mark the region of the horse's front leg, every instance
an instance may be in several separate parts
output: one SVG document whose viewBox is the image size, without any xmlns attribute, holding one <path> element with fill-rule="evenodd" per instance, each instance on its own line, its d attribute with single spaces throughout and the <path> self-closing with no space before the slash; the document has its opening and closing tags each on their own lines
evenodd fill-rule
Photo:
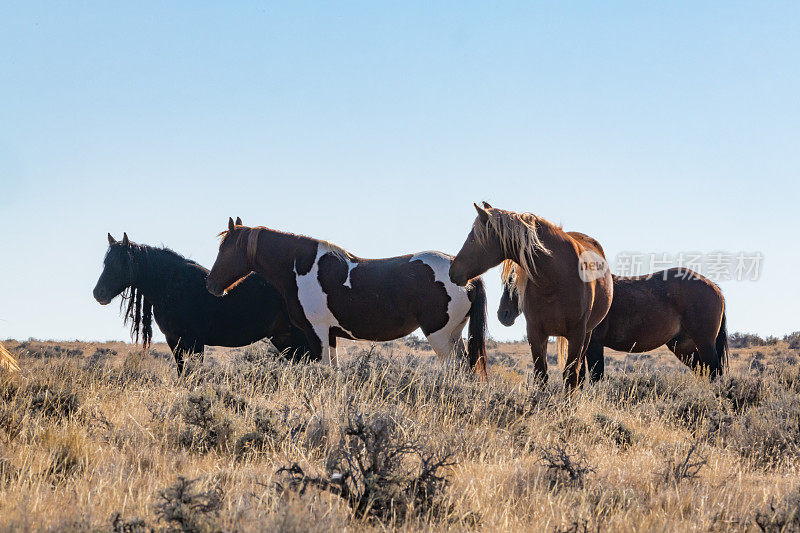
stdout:
<svg viewBox="0 0 800 533">
<path fill-rule="evenodd" d="M 333 367 L 338 367 L 337 348 L 337 339 L 333 333 L 329 331 L 329 364 Z"/>
<path fill-rule="evenodd" d="M 538 325 L 528 321 L 527 324 L 527 335 L 532 357 L 535 377 L 545 383 L 547 382 L 548 378 L 547 353 L 547 344 L 548 336 L 544 334 L 539 330 Z"/>
<path fill-rule="evenodd" d="M 291 323 L 304 332 L 307 341 L 311 360 L 317 361 L 321 360 L 324 364 L 330 364 L 330 329 L 328 323 L 324 322 L 324 318 L 312 313 L 309 317 L 298 300 L 287 301 L 287 309 Z"/>
<path fill-rule="evenodd" d="M 586 350 L 586 359 L 590 374 L 590 378 L 592 382 L 598 382 L 604 377 L 604 349 L 603 342 L 595 338 L 594 333 L 588 344 Z"/>
</svg>

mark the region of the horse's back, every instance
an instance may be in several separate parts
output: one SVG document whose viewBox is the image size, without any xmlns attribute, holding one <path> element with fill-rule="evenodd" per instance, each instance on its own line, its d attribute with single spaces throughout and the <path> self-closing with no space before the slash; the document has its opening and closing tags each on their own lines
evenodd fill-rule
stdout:
<svg viewBox="0 0 800 533">
<path fill-rule="evenodd" d="M 401 337 L 420 326 L 427 333 L 443 328 L 449 323 L 452 315 L 460 322 L 466 318 L 470 305 L 466 288 L 456 286 L 449 278 L 449 268 L 453 257 L 440 252 L 425 251 L 415 254 L 379 259 L 354 258 L 353 262 L 330 256 L 320 258 L 320 285 L 327 298 L 327 307 L 344 329 L 356 338 L 379 340 Z"/>
<path fill-rule="evenodd" d="M 666 286 L 668 297 L 681 312 L 691 320 L 707 320 L 718 323 L 721 321 L 721 316 L 724 311 L 724 298 L 718 286 L 706 277 L 687 268 L 679 267 L 666 270 Z"/>
<path fill-rule="evenodd" d="M 614 296 L 609 312 L 600 328 L 605 334 L 603 339 L 604 345 L 620 351 L 641 352 L 652 350 L 662 345 L 677 334 L 681 327 L 680 313 L 668 297 L 664 287 L 650 279 L 638 278 L 614 277 Z"/>
<path fill-rule="evenodd" d="M 675 338 L 687 324 L 691 327 L 704 326 L 708 322 L 707 328 L 718 328 L 724 306 L 721 293 L 714 283 L 698 273 L 686 268 L 676 267 L 645 276 L 625 277 L 614 277 L 614 298 L 603 328 L 606 332 L 605 345 L 614 349 L 639 352 L 652 350 Z"/>
</svg>

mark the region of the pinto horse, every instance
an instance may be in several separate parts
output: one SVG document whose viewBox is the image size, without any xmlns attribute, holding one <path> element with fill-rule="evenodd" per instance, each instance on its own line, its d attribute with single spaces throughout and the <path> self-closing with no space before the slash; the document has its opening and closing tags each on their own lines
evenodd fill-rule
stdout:
<svg viewBox="0 0 800 533">
<path fill-rule="evenodd" d="M 728 347 L 724 298 L 715 284 L 696 272 L 683 268 L 671 268 L 648 276 L 626 277 L 613 276 L 614 288 L 612 305 L 604 320 L 594 329 L 586 355 L 592 381 L 597 381 L 604 376 L 604 347 L 632 353 L 646 352 L 665 344 L 684 364 L 695 370 L 707 371 L 712 378 L 722 374 L 727 362 Z M 518 295 L 521 287 L 525 286 L 525 271 L 509 261 L 503 268 L 503 291 L 498 311 L 498 318 L 503 325 L 510 326 L 521 312 Z M 565 357 L 564 338 L 558 338 L 559 361 Z"/>
<path fill-rule="evenodd" d="M 143 346 L 149 345 L 152 337 L 152 321 L 153 315 L 174 355 L 179 375 L 183 372 L 185 355 L 199 354 L 202 358 L 205 345 L 237 347 L 268 337 L 279 351 L 294 357 L 305 357 L 309 351 L 304 333 L 291 325 L 286 309 L 278 292 L 256 274 L 247 276 L 237 288 L 224 298 L 215 298 L 208 293 L 205 287 L 208 270 L 171 250 L 132 243 L 126 233 L 120 242 L 108 234 L 109 248 L 104 260 L 104 268 L 94 290 L 94 297 L 102 305 L 107 305 L 112 299 L 121 294 L 126 323 L 130 319 L 132 335 L 137 343 L 141 331 Z"/>
<path fill-rule="evenodd" d="M 478 215 L 464 244 L 451 265 L 450 278 L 457 284 L 461 284 L 506 260 L 511 260 L 520 265 L 526 274 L 528 282 L 521 293 L 521 305 L 527 321 L 527 333 L 537 377 L 547 380 L 546 348 L 549 336 L 564 336 L 568 342 L 568 358 L 563 372 L 566 388 L 573 389 L 585 378 L 584 357 L 593 330 L 604 318 L 611 304 L 613 292 L 612 279 L 600 247 L 593 239 L 578 239 L 542 218 L 529 213 L 518 213 L 494 208 L 484 202 L 483 207 L 475 205 Z"/>
<path fill-rule="evenodd" d="M 246 227 L 229 219 L 228 229 L 220 234 L 222 238 L 217 258 L 207 280 L 208 291 L 215 295 L 221 295 L 251 270 L 260 274 L 280 292 L 286 302 L 291 321 L 306 333 L 313 355 L 332 365 L 336 365 L 336 338 L 379 341 L 392 340 L 409 334 L 420 327 L 439 358 L 454 355 L 460 359 L 466 356 L 472 369 L 480 376 L 486 376 L 485 346 L 486 306 L 485 290 L 481 278 L 465 280 L 466 287 L 455 286 L 447 275 L 452 258 L 439 252 L 426 252 L 384 259 L 366 259 L 357 257 L 329 242 L 260 227 Z M 466 348 L 460 334 L 469 319 L 469 336 Z"/>
</svg>

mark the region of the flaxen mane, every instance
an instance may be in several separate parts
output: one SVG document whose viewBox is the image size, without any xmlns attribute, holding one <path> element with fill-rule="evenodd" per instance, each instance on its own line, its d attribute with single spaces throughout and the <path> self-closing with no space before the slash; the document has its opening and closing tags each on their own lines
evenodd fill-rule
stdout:
<svg viewBox="0 0 800 533">
<path fill-rule="evenodd" d="M 9 351 L 0 343 L 0 368 L 5 368 L 8 372 L 13 373 L 19 371 L 19 367 L 17 361 Z"/>
<path fill-rule="evenodd" d="M 540 240 L 537 226 L 548 222 L 530 213 L 517 213 L 495 209 L 487 211 L 489 221 L 482 223 L 478 217 L 473 227 L 473 233 L 478 244 L 485 245 L 490 237 L 490 231 L 497 236 L 506 255 L 518 255 L 523 269 L 532 277 L 536 273 L 535 257 L 538 252 L 549 256 L 550 251 Z"/>
<path fill-rule="evenodd" d="M 502 262 L 501 267 L 501 281 L 508 291 L 517 293 L 518 309 L 521 313 L 523 310 L 523 301 L 528 277 L 523 268 L 512 260 L 508 259 Z"/>
</svg>

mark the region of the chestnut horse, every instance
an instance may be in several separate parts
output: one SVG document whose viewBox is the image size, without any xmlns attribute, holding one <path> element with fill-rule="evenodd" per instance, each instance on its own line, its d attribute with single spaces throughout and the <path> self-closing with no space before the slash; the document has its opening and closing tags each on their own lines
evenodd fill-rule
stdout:
<svg viewBox="0 0 800 533">
<path fill-rule="evenodd" d="M 451 265 L 450 278 L 459 285 L 508 259 L 520 265 L 529 281 L 521 293 L 521 305 L 527 321 L 527 334 L 532 354 L 536 375 L 543 380 L 547 379 L 546 347 L 549 336 L 564 336 L 568 342 L 568 358 L 563 373 L 566 386 L 573 390 L 583 379 L 584 356 L 593 330 L 604 318 L 611 304 L 613 293 L 613 287 L 610 273 L 600 248 L 591 240 L 577 239 L 544 219 L 528 213 L 518 213 L 494 208 L 484 202 L 483 207 L 475 205 L 478 215 L 464 244 Z"/>
<path fill-rule="evenodd" d="M 594 329 L 586 355 L 592 381 L 598 381 L 604 374 L 604 347 L 632 353 L 646 352 L 665 344 L 685 364 L 694 370 L 708 372 L 712 378 L 722 374 L 727 363 L 728 347 L 724 298 L 715 284 L 696 272 L 683 268 L 671 268 L 648 276 L 626 277 L 613 276 L 614 288 L 612 305 L 604 320 Z M 525 286 L 525 272 L 510 261 L 503 269 L 503 291 L 498 311 L 498 319 L 506 326 L 512 325 L 521 311 L 518 295 L 520 288 Z M 564 358 L 566 346 L 563 338 L 558 338 L 559 361 Z"/>
<path fill-rule="evenodd" d="M 447 274 L 452 258 L 439 252 L 426 252 L 384 259 L 366 259 L 357 257 L 329 242 L 260 227 L 248 227 L 229 219 L 228 230 L 224 231 L 217 258 L 207 280 L 207 289 L 218 297 L 251 271 L 259 273 L 281 293 L 293 323 L 306 333 L 313 355 L 321 356 L 324 362 L 336 366 L 336 338 L 383 341 L 404 337 L 420 327 L 439 358 L 446 358 L 453 354 L 460 359 L 466 356 L 471 367 L 479 375 L 486 376 L 485 350 L 486 296 L 482 280 L 474 276 L 460 287 L 451 282 Z M 469 318 L 468 346 L 464 346 L 461 333 Z"/>
</svg>

